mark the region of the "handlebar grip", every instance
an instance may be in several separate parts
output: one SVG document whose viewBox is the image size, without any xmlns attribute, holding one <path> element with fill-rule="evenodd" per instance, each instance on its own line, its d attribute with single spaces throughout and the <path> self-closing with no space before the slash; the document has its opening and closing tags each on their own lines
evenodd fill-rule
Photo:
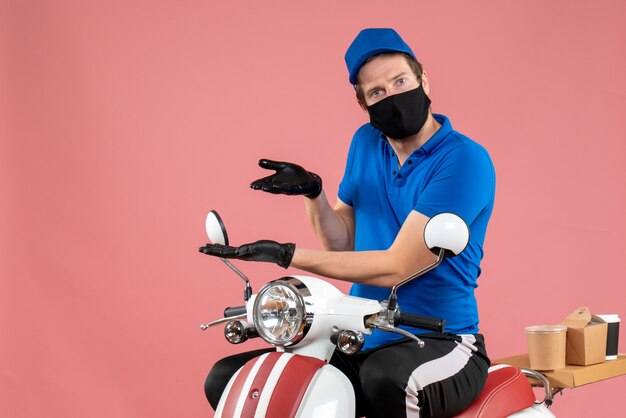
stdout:
<svg viewBox="0 0 626 418">
<path fill-rule="evenodd" d="M 224 317 L 228 318 L 229 317 L 237 316 L 243 314 L 247 313 L 246 306 L 237 306 L 235 307 L 227 307 L 224 311 Z"/>
<path fill-rule="evenodd" d="M 395 325 L 406 325 L 412 327 L 434 331 L 441 333 L 443 333 L 446 325 L 445 319 L 440 319 L 414 314 L 404 312 L 400 312 L 395 321 Z"/>
</svg>

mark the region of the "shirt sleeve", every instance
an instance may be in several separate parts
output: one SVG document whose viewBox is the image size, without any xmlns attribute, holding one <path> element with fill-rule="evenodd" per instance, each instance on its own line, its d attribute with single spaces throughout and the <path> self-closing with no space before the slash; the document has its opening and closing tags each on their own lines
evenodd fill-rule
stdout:
<svg viewBox="0 0 626 418">
<path fill-rule="evenodd" d="M 341 201 L 350 206 L 354 206 L 353 201 L 352 173 L 355 162 L 355 154 L 357 153 L 356 148 L 357 148 L 356 141 L 359 131 L 357 131 L 353 137 L 348 153 L 344 174 L 342 179 L 339 185 L 338 192 L 338 196 Z"/>
<path fill-rule="evenodd" d="M 495 191 L 495 173 L 492 162 L 486 150 L 476 143 L 465 143 L 456 147 L 443 159 L 441 164 L 435 169 L 432 176 L 427 185 L 420 195 L 413 209 L 431 218 L 439 213 L 450 212 L 459 216 L 470 226 L 478 215 L 493 203 Z"/>
</svg>

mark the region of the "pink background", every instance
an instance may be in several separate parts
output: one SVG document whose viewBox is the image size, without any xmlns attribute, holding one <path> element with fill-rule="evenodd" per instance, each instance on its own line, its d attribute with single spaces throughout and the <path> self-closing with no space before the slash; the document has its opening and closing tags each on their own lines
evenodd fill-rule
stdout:
<svg viewBox="0 0 626 418">
<path fill-rule="evenodd" d="M 219 209 L 235 244 L 267 237 L 317 248 L 300 200 L 250 191 L 248 182 L 264 174 L 255 164 L 262 157 L 295 161 L 320 174 L 333 202 L 352 132 L 367 119 L 355 102 L 343 61 L 344 50 L 362 27 L 394 26 L 413 48 L 429 73 L 434 110 L 449 115 L 455 128 L 482 143 L 492 155 L 498 174 L 497 200 L 486 243 L 480 289 L 481 326 L 493 359 L 525 351 L 524 325 L 558 321 L 576 307 L 587 305 L 596 313 L 617 313 L 626 319 L 626 149 L 623 122 L 626 111 L 626 3 L 621 1 L 383 2 L 344 1 L 288 2 L 185 0 L 153 1 L 1 0 L 0 11 L 0 412 L 5 417 L 212 417 L 202 389 L 205 374 L 216 359 L 234 351 L 262 346 L 259 341 L 235 348 L 224 341 L 219 329 L 201 332 L 198 324 L 219 317 L 224 306 L 240 303 L 241 281 L 216 260 L 200 255 L 196 248 L 206 242 L 203 226 L 206 211 Z M 622 416 L 625 376 L 574 390 L 557 399 L 553 412 L 568 417 Z M 258 286 L 285 273 L 276 266 L 238 263 Z M 622 331 L 620 352 L 626 350 L 626 333 Z"/>
</svg>

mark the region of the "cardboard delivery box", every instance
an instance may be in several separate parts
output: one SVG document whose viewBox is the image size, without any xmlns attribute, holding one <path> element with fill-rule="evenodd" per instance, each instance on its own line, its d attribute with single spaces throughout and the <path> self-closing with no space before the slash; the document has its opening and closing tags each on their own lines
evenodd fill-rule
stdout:
<svg viewBox="0 0 626 418">
<path fill-rule="evenodd" d="M 592 315 L 587 307 L 582 307 L 575 310 L 562 321 L 561 324 L 568 326 L 566 349 L 566 363 L 574 365 L 588 365 L 598 363 L 605 361 L 607 334 L 607 323 L 599 317 Z"/>
</svg>

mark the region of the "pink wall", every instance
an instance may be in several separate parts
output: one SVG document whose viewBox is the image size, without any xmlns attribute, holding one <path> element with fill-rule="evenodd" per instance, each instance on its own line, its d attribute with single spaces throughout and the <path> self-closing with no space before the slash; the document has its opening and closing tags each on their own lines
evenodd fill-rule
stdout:
<svg viewBox="0 0 626 418">
<path fill-rule="evenodd" d="M 196 253 L 205 240 L 203 225 L 205 211 L 216 207 L 224 217 L 234 243 L 266 238 L 318 247 L 306 221 L 300 199 L 267 195 L 247 189 L 250 181 L 263 174 L 255 162 L 261 157 L 292 160 L 322 175 L 328 195 L 336 193 L 352 131 L 367 119 L 356 105 L 343 62 L 343 52 L 361 27 L 395 26 L 422 59 L 430 78 L 434 110 L 450 115 L 455 127 L 488 147 L 498 172 L 497 203 L 488 235 L 479 292 L 482 326 L 493 358 L 525 351 L 525 325 L 557 321 L 577 306 L 588 305 L 595 312 L 626 314 L 626 164 L 623 122 L 626 111 L 626 3 L 619 1 L 430 2 L 396 1 L 367 6 L 362 1 L 252 2 L 114 0 L 94 2 L 63 0 L 1 0 L 0 5 L 0 370 L 0 410 L 5 417 L 171 417 L 212 416 L 201 389 L 210 364 L 231 351 L 218 330 L 201 333 L 198 324 L 218 317 L 223 307 L 240 302 L 241 283 L 218 262 Z M 568 417 L 621 417 L 626 376 L 571 391 L 557 401 L 553 411 Z M 258 286 L 285 273 L 274 265 L 240 264 Z M 621 351 L 626 350 L 626 334 L 621 333 Z"/>
</svg>

